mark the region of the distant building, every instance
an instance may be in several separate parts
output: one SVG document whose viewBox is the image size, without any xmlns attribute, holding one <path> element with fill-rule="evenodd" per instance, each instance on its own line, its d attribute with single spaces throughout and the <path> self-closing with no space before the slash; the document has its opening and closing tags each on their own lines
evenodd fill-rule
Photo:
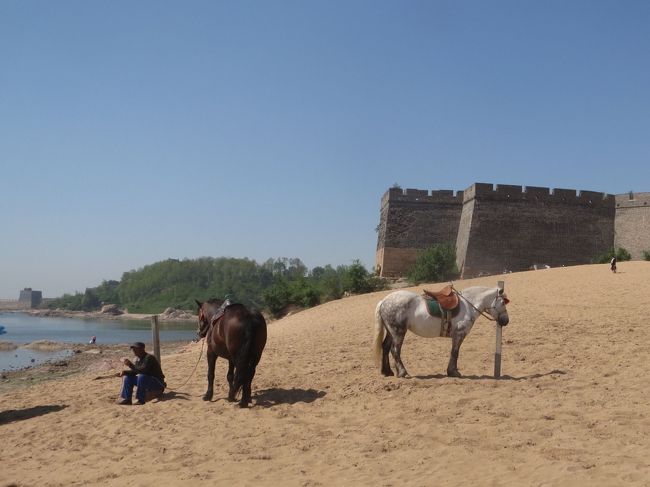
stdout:
<svg viewBox="0 0 650 487">
<path fill-rule="evenodd" d="M 29 308 L 35 308 L 39 306 L 42 302 L 42 291 L 36 291 L 31 288 L 25 288 L 21 292 L 20 290 L 19 303 Z"/>
</svg>

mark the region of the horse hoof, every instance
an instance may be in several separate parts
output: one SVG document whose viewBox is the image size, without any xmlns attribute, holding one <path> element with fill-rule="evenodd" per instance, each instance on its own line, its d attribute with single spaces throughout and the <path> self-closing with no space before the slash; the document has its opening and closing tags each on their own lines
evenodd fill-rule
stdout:
<svg viewBox="0 0 650 487">
<path fill-rule="evenodd" d="M 240 402 L 239 405 L 240 408 L 245 409 L 243 408 L 248 408 L 248 403 L 246 402 Z"/>
<path fill-rule="evenodd" d="M 382 371 L 382 375 L 387 377 L 394 376 L 394 374 L 392 370 L 387 370 L 389 371 Z"/>
<path fill-rule="evenodd" d="M 462 377 L 461 373 L 457 370 L 452 370 L 454 371 L 447 371 L 447 375 L 450 377 L 453 377 L 458 378 Z"/>
<path fill-rule="evenodd" d="M 201 398 L 205 401 L 211 401 L 213 396 L 211 395 L 213 394 L 206 394 Z"/>
</svg>

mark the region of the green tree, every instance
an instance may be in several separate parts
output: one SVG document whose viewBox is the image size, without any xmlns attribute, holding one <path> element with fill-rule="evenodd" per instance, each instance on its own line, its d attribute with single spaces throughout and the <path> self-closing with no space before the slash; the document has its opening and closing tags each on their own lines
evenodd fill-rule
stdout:
<svg viewBox="0 0 650 487">
<path fill-rule="evenodd" d="M 339 272 L 330 265 L 326 265 L 325 267 L 318 267 L 313 269 L 310 276 L 316 287 L 317 287 L 320 298 L 320 302 L 325 302 L 341 298 L 343 294 L 341 280 L 341 276 L 342 272 Z"/>
<path fill-rule="evenodd" d="M 263 291 L 262 295 L 264 304 L 274 317 L 280 317 L 290 303 L 291 293 L 287 282 L 282 278 L 277 280 L 275 284 Z"/>
<path fill-rule="evenodd" d="M 120 303 L 118 291 L 119 287 L 119 281 L 113 280 L 108 281 L 104 280 L 99 286 L 93 289 L 94 293 L 98 298 L 101 304 L 115 304 L 119 305 Z"/>
<path fill-rule="evenodd" d="M 642 252 L 644 260 L 649 261 L 650 261 L 650 251 L 646 251 L 648 250 Z"/>
<path fill-rule="evenodd" d="M 414 284 L 418 284 L 424 282 L 440 282 L 454 279 L 458 274 L 458 269 L 456 263 L 456 258 L 455 247 L 450 244 L 436 244 L 420 252 L 413 267 L 408 272 L 407 277 L 410 282 Z"/>
<path fill-rule="evenodd" d="M 360 294 L 380 290 L 386 287 L 385 281 L 373 273 L 371 273 L 363 266 L 359 260 L 354 260 L 351 266 L 343 266 L 339 268 L 341 273 L 341 286 L 343 291 L 355 294 Z"/>
</svg>

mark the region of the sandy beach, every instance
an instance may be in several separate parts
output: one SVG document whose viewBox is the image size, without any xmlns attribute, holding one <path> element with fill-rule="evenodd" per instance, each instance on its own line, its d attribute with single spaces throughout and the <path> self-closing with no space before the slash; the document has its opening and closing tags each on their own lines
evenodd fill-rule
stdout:
<svg viewBox="0 0 650 487">
<path fill-rule="evenodd" d="M 202 402 L 207 366 L 203 358 L 188 384 L 168 393 L 163 401 L 128 407 L 115 405 L 120 379 L 92 381 L 98 374 L 118 370 L 114 361 L 91 362 L 79 373 L 22 387 L 3 389 L 0 395 L 1 486 L 293 485 L 297 486 L 362 485 L 372 486 L 471 485 L 506 486 L 647 485 L 650 481 L 650 405 L 647 399 L 650 330 L 646 313 L 650 306 L 650 262 L 622 262 L 616 275 L 605 264 L 526 272 L 456 282 L 459 290 L 472 285 L 493 285 L 505 278 L 511 324 L 504 329 L 502 380 L 492 379 L 495 338 L 494 324 L 480 317 L 460 351 L 459 365 L 463 378 L 445 377 L 450 345 L 449 338 L 424 339 L 408 334 L 401 356 L 413 379 L 382 378 L 371 357 L 374 307 L 388 291 L 340 299 L 269 324 L 269 340 L 253 384 L 253 407 L 244 411 L 225 401 L 225 362 L 218 360 L 215 401 Z M 162 363 L 169 387 L 177 388 L 188 378 L 200 354 L 200 342 L 163 355 Z"/>
</svg>

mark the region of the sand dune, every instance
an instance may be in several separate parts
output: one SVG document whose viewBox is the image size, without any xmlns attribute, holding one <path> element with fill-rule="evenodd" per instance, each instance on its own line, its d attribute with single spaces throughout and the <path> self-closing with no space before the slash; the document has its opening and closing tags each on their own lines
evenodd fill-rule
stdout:
<svg viewBox="0 0 650 487">
<path fill-rule="evenodd" d="M 413 379 L 383 378 L 371 360 L 373 309 L 385 292 L 347 298 L 293 315 L 270 325 L 268 345 L 254 382 L 254 408 L 242 410 L 225 401 L 225 362 L 218 362 L 215 401 L 208 404 L 199 399 L 205 388 L 206 364 L 202 359 L 195 376 L 179 391 L 169 393 L 165 401 L 123 408 L 114 404 L 120 380 L 92 381 L 93 372 L 10 391 L 0 396 L 0 435 L 2 439 L 0 485 L 105 485 L 109 486 L 190 485 L 479 485 L 504 486 L 647 485 L 650 481 L 650 408 L 647 390 L 650 375 L 648 311 L 650 307 L 650 262 L 621 263 L 615 276 L 605 264 L 504 275 L 511 321 L 504 333 L 502 380 L 493 381 L 494 325 L 481 317 L 461 349 L 459 367 L 464 377 L 457 380 L 444 376 L 451 342 L 444 338 L 425 340 L 408 334 L 402 356 Z M 200 345 L 194 343 L 181 353 L 163 357 L 163 367 L 172 388 L 186 380 L 198 357 Z M 477 284 L 495 286 L 499 276 L 457 282 L 458 289 Z"/>
</svg>

